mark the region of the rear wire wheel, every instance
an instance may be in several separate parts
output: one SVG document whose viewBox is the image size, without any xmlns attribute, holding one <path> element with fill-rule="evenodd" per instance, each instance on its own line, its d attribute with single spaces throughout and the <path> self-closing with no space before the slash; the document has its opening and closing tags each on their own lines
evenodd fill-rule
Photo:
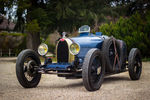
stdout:
<svg viewBox="0 0 150 100">
<path fill-rule="evenodd" d="M 142 62 L 141 57 L 142 59 L 140 51 L 138 51 L 140 50 L 136 48 L 132 48 L 129 54 L 128 61 L 128 65 L 129 75 L 132 81 L 133 80 L 139 80 L 140 76 L 141 76 L 142 68 Z"/>
<path fill-rule="evenodd" d="M 121 70 L 121 67 L 122 63 L 120 63 L 120 58 L 121 60 L 120 55 L 120 45 L 117 43 L 115 38 L 112 37 L 108 39 L 105 39 L 102 46 L 102 50 L 104 54 L 104 57 L 105 61 L 104 59 L 106 66 L 106 72 L 116 72 Z"/>
<path fill-rule="evenodd" d="M 106 63 L 103 63 L 103 58 L 102 54 L 99 49 L 93 49 L 89 50 L 85 57 L 84 62 L 82 68 L 83 69 L 82 72 L 83 83 L 85 87 L 88 91 L 93 91 L 98 90 L 101 86 L 103 81 L 105 70 L 105 66 L 104 64 Z"/>
<path fill-rule="evenodd" d="M 126 68 L 127 54 L 127 50 L 126 43 L 124 41 L 120 40 L 116 40 L 116 44 L 120 47 L 119 48 L 120 53 L 119 51 L 120 54 L 120 62 L 121 70 L 125 70 Z"/>
</svg>

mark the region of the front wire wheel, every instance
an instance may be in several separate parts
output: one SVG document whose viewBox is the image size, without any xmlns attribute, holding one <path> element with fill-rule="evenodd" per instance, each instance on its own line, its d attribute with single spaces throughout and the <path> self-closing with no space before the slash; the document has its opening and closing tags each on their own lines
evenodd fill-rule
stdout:
<svg viewBox="0 0 150 100">
<path fill-rule="evenodd" d="M 28 49 L 23 51 L 18 55 L 18 56 L 16 64 L 16 75 L 19 82 L 24 88 L 29 88 L 36 87 L 38 84 L 41 78 L 41 74 L 38 73 L 36 69 L 37 69 L 40 64 L 40 60 L 38 56 L 33 50 Z"/>
<path fill-rule="evenodd" d="M 85 87 L 88 91 L 93 91 L 98 90 L 101 86 L 103 81 L 105 70 L 105 66 L 102 60 L 103 60 L 103 58 L 102 54 L 99 49 L 92 49 L 90 50 L 89 50 L 85 57 L 84 62 L 82 68 L 83 68 L 82 73 L 83 83 Z"/>
</svg>

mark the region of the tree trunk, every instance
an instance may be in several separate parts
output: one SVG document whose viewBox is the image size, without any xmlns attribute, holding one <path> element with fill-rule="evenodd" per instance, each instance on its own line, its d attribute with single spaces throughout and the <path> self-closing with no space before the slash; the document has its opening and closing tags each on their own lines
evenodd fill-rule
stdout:
<svg viewBox="0 0 150 100">
<path fill-rule="evenodd" d="M 29 33 L 28 32 L 26 41 L 27 45 L 27 48 L 30 49 L 31 49 L 37 52 L 38 47 L 40 44 L 40 33 Z"/>
</svg>

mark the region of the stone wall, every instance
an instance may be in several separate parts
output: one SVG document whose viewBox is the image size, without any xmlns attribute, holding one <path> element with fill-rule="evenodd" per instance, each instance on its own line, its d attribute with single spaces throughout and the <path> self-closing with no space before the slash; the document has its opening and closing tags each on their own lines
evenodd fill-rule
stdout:
<svg viewBox="0 0 150 100">
<path fill-rule="evenodd" d="M 20 33 L 0 33 L 0 49 L 11 49 L 22 48 L 26 48 L 25 38 L 26 36 Z"/>
</svg>

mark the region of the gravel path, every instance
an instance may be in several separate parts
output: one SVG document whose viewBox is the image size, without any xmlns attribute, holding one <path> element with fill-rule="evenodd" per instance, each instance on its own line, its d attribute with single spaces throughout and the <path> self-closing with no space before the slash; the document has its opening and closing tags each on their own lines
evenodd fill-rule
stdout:
<svg viewBox="0 0 150 100">
<path fill-rule="evenodd" d="M 144 62 L 143 65 L 143 70 L 142 75 L 140 80 L 136 81 L 131 81 L 129 78 L 128 72 L 123 73 L 110 76 L 106 77 L 100 90 L 99 90 L 95 92 L 88 92 L 84 87 L 82 81 L 82 79 L 67 79 L 58 77 L 55 75 L 42 75 L 42 78 L 37 88 L 27 89 L 22 88 L 18 82 L 16 78 L 15 69 L 15 62 L 14 60 L 8 61 L 2 60 L 2 58 L 0 58 L 0 100 L 149 100 L 150 98 L 150 62 Z"/>
</svg>

